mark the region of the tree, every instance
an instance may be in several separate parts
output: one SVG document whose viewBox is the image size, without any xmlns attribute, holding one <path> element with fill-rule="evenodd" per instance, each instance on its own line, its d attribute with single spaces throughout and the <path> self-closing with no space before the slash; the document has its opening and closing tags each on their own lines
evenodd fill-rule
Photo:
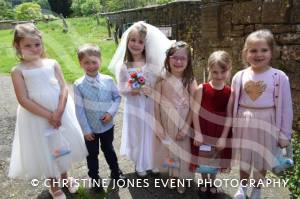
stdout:
<svg viewBox="0 0 300 199">
<path fill-rule="evenodd" d="M 97 13 L 101 11 L 102 7 L 99 0 L 73 0 L 71 8 L 73 12 L 74 15 L 80 16 L 85 15 L 89 15 Z"/>
<path fill-rule="evenodd" d="M 14 14 L 12 9 L 12 5 L 8 2 L 4 0 L 0 0 L 0 18 L 3 19 L 10 19 L 14 17 Z"/>
<path fill-rule="evenodd" d="M 15 7 L 15 11 L 16 17 L 17 19 L 26 20 L 38 19 L 42 18 L 41 8 L 39 4 L 35 3 L 31 3 L 27 2 L 28 3 L 23 3 Z"/>
<path fill-rule="evenodd" d="M 72 0 L 48 0 L 48 2 L 50 6 L 52 11 L 58 14 L 63 14 L 64 17 L 66 17 L 70 15 L 71 14 L 71 10 L 70 7 L 71 9 Z"/>
</svg>

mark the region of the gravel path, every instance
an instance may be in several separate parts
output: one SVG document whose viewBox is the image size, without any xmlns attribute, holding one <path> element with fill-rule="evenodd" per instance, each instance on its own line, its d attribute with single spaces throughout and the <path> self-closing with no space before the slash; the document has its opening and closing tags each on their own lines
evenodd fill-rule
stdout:
<svg viewBox="0 0 300 199">
<path fill-rule="evenodd" d="M 7 76 L 0 76 L 0 155 L 0 187 L 1 193 L 0 198 L 6 199 L 11 198 L 25 199 L 34 198 L 50 198 L 46 187 L 41 185 L 34 187 L 30 184 L 30 180 L 12 180 L 6 177 L 8 170 L 15 123 L 17 102 L 13 90 L 11 79 Z M 163 188 L 160 182 L 161 188 L 154 187 L 155 178 L 150 176 L 148 181 L 149 183 L 149 187 L 136 188 L 138 187 L 121 188 L 106 195 L 106 198 L 120 199 L 139 198 L 147 199 L 158 198 L 197 198 L 196 188 L 194 184 L 184 195 L 177 194 L 176 191 Z M 289 198 L 289 192 L 287 188 L 277 188 L 267 188 L 263 189 L 263 198 L 270 198 L 274 199 L 285 198 Z M 119 150 L 121 137 L 122 115 L 122 105 L 115 119 L 115 139 L 114 144 L 117 154 Z M 137 180 L 136 176 L 134 173 L 134 166 L 132 162 L 118 156 L 120 167 L 130 180 Z M 87 172 L 86 163 L 82 162 L 74 166 L 70 174 L 76 178 L 81 179 L 87 178 Z M 102 153 L 100 153 L 100 175 L 104 178 L 108 178 L 109 174 L 109 170 L 105 161 Z M 227 187 L 222 187 L 225 193 L 220 195 L 218 198 L 231 198 L 237 188 Z M 238 180 L 237 169 L 233 169 L 230 174 L 222 175 L 218 178 L 223 179 L 227 178 L 231 179 L 234 178 Z M 68 198 L 80 198 L 80 195 L 77 194 L 72 196 L 68 196 Z M 72 88 L 70 85 L 70 89 L 72 92 Z"/>
</svg>

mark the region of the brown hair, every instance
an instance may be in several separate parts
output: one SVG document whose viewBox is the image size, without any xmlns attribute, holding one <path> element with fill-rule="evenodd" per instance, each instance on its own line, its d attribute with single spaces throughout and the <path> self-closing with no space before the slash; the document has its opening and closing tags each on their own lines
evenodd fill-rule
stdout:
<svg viewBox="0 0 300 199">
<path fill-rule="evenodd" d="M 98 46 L 94 44 L 85 44 L 81 46 L 80 46 L 77 51 L 77 56 L 79 61 L 81 61 L 84 57 L 84 56 L 88 55 L 89 56 L 95 56 L 99 58 L 100 60 L 101 58 L 101 52 Z"/>
<path fill-rule="evenodd" d="M 232 66 L 232 61 L 231 57 L 227 52 L 222 50 L 219 50 L 214 52 L 209 56 L 208 60 L 207 69 L 209 73 L 208 80 L 212 79 L 211 78 L 210 72 L 214 66 L 214 65 L 218 65 L 222 70 L 227 71 L 231 70 Z"/>
<path fill-rule="evenodd" d="M 129 50 L 128 48 L 128 44 L 130 37 L 130 36 L 133 31 L 137 31 L 142 39 L 145 41 L 147 33 L 147 27 L 144 25 L 140 23 L 136 24 L 132 27 L 132 30 L 128 33 L 126 46 L 126 50 L 124 60 L 124 62 L 132 62 L 134 61 L 132 55 Z M 146 56 L 145 47 L 142 53 L 144 57 Z"/>
<path fill-rule="evenodd" d="M 263 40 L 264 41 L 266 42 L 270 49 L 272 53 L 273 56 L 275 49 L 276 46 L 274 37 L 271 31 L 266 29 L 260 29 L 262 30 L 258 30 L 249 34 L 246 39 L 245 42 L 242 52 L 242 57 L 244 64 L 248 65 L 246 58 L 246 55 L 249 48 L 249 44 L 252 43 Z"/>
<path fill-rule="evenodd" d="M 22 55 L 20 51 L 19 46 L 21 40 L 26 37 L 36 37 L 40 38 L 42 45 L 43 49 L 41 57 L 43 58 L 46 57 L 44 46 L 41 33 L 36 27 L 33 23 L 25 23 L 23 24 L 19 24 L 15 26 L 14 34 L 13 39 L 13 46 L 16 50 L 16 54 L 19 59 L 22 60 L 23 60 Z"/>
<path fill-rule="evenodd" d="M 182 79 L 184 87 L 186 87 L 190 85 L 193 81 L 194 80 L 194 76 L 192 66 L 192 50 L 191 48 L 186 42 L 182 41 L 178 41 L 171 45 L 171 46 L 166 52 L 166 58 L 164 64 L 164 66 L 167 72 L 171 73 L 170 62 L 170 56 L 172 56 L 177 50 L 182 49 L 186 49 L 188 61 L 187 66 L 183 72 L 183 77 Z"/>
</svg>

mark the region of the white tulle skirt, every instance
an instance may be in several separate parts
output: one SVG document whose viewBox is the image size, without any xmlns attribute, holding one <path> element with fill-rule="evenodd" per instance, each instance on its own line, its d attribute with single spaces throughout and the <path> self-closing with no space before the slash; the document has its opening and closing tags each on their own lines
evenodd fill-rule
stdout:
<svg viewBox="0 0 300 199">
<path fill-rule="evenodd" d="M 45 135 L 45 130 L 51 127 L 46 119 L 33 114 L 19 105 L 17 111 L 17 118 L 10 164 L 8 176 L 12 178 L 23 178 L 27 179 L 34 178 L 40 178 L 59 177 L 61 173 L 67 172 L 71 167 L 73 163 L 84 160 L 87 155 L 87 152 L 82 133 L 76 118 L 74 103 L 70 96 L 69 97 L 62 118 L 62 125 L 59 132 L 69 145 L 70 153 L 55 159 L 50 152 L 47 138 Z M 57 107 L 57 100 L 52 100 L 57 97 L 50 94 L 47 96 L 30 96 L 41 101 L 36 103 L 44 105 L 46 107 Z"/>
</svg>

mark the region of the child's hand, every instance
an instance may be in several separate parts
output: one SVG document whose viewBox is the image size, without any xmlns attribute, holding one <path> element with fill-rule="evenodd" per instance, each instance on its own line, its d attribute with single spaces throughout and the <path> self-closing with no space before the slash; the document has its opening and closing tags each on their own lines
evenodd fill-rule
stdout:
<svg viewBox="0 0 300 199">
<path fill-rule="evenodd" d="M 288 139 L 280 138 L 279 137 L 278 142 L 279 146 L 282 148 L 284 148 L 288 146 L 290 142 L 289 141 Z"/>
<path fill-rule="evenodd" d="M 226 145 L 226 141 L 225 138 L 221 138 L 223 137 L 219 138 L 217 142 L 215 148 L 216 146 L 217 151 L 220 151 L 224 149 Z"/>
<path fill-rule="evenodd" d="M 179 131 L 176 135 L 175 139 L 178 141 L 180 141 L 184 139 L 187 134 L 187 131 L 184 127 L 183 129 Z"/>
<path fill-rule="evenodd" d="M 112 115 L 111 114 L 106 112 L 101 118 L 100 118 L 102 122 L 106 124 L 107 123 L 109 123 L 112 119 Z"/>
<path fill-rule="evenodd" d="M 166 137 L 164 133 L 164 131 L 161 125 L 162 124 L 156 124 L 156 125 L 155 129 L 156 127 L 155 132 L 156 137 L 162 140 L 164 140 Z"/>
<path fill-rule="evenodd" d="M 95 138 L 95 137 L 94 133 L 89 133 L 84 135 L 85 140 L 89 141 L 93 141 Z"/>
<path fill-rule="evenodd" d="M 60 114 L 56 111 L 57 112 L 53 112 L 51 115 L 50 119 L 48 121 L 50 125 L 57 129 L 58 128 L 61 126 L 61 114 Z"/>
<path fill-rule="evenodd" d="M 193 144 L 196 146 L 200 146 L 203 142 L 203 138 L 201 134 L 200 133 L 196 133 L 195 135 Z"/>
<path fill-rule="evenodd" d="M 141 89 L 141 93 L 146 96 L 150 96 L 152 93 L 152 88 L 148 86 L 144 85 L 146 86 L 143 86 Z"/>
</svg>

